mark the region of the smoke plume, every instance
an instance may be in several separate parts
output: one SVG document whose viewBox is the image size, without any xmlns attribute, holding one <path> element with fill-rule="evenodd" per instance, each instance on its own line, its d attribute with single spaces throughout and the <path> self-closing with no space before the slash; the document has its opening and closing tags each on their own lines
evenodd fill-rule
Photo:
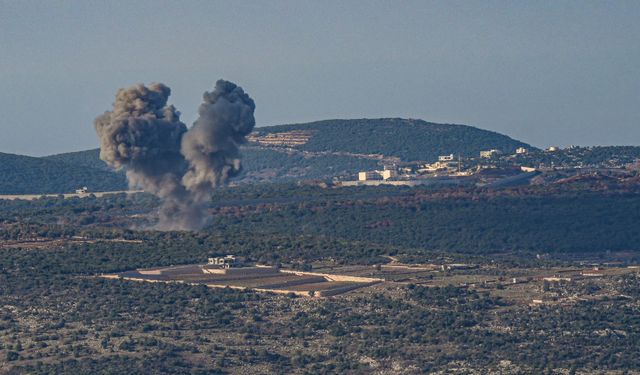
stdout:
<svg viewBox="0 0 640 375">
<path fill-rule="evenodd" d="M 187 190 L 193 193 L 196 200 L 201 201 L 208 201 L 215 187 L 225 183 L 229 177 L 237 175 L 241 170 L 240 156 L 238 145 L 245 142 L 245 138 L 253 129 L 255 125 L 254 111 L 255 103 L 241 88 L 228 81 L 219 80 L 213 92 L 205 92 L 203 96 L 204 101 L 199 108 L 199 117 L 195 122 L 192 128 L 183 136 L 181 151 L 189 164 L 189 168 L 182 181 Z"/>
<path fill-rule="evenodd" d="M 190 130 L 179 119 L 180 113 L 171 105 L 166 105 L 171 89 L 160 82 L 147 86 L 140 84 L 117 92 L 112 111 L 107 111 L 94 121 L 101 145 L 100 158 L 117 170 L 125 168 L 130 188 L 140 188 L 159 197 L 162 201 L 156 228 L 163 230 L 191 230 L 200 228 L 206 223 L 205 206 L 210 200 L 215 188 L 224 183 L 241 170 L 239 146 L 255 125 L 254 113 L 255 103 L 241 88 L 230 82 L 219 80 L 213 92 L 204 92 L 204 103 L 200 106 L 198 119 Z"/>
</svg>

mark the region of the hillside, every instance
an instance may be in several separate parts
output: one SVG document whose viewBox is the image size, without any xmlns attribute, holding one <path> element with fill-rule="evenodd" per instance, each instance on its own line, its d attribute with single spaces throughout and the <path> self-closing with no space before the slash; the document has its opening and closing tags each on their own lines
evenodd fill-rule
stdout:
<svg viewBox="0 0 640 375">
<path fill-rule="evenodd" d="M 257 128 L 254 132 L 259 142 L 261 136 L 289 132 L 307 132 L 308 140 L 302 144 L 293 146 L 303 151 L 322 152 L 326 151 L 362 154 L 379 154 L 398 157 L 404 161 L 413 161 L 417 160 L 434 161 L 438 156 L 453 153 L 464 157 L 477 156 L 481 150 L 496 149 L 511 155 L 519 147 L 533 148 L 529 145 L 498 133 L 464 125 L 440 124 L 426 122 L 422 120 L 391 118 L 379 119 L 329 120 L 300 124 L 281 125 Z"/>
<path fill-rule="evenodd" d="M 90 150 L 57 154 L 44 157 L 44 159 L 82 167 L 99 169 L 107 171 L 112 171 L 99 157 L 100 150 L 97 148 Z"/>
<path fill-rule="evenodd" d="M 350 173 L 359 170 L 376 168 L 378 163 L 374 160 L 340 155 L 320 155 L 312 156 L 289 150 L 250 146 L 246 146 L 242 148 L 244 172 L 239 179 L 247 182 L 271 180 L 287 181 L 299 179 L 312 179 L 325 178 Z M 85 151 L 60 154 L 45 157 L 44 159 L 70 165 L 79 166 L 105 171 L 113 173 L 103 161 L 99 159 L 99 148 Z"/>
<path fill-rule="evenodd" d="M 123 175 L 100 169 L 65 163 L 61 161 L 12 154 L 0 153 L 0 194 L 36 194 L 72 192 L 79 187 L 86 186 L 94 191 L 107 190 L 120 190 L 126 187 L 126 182 Z"/>
</svg>

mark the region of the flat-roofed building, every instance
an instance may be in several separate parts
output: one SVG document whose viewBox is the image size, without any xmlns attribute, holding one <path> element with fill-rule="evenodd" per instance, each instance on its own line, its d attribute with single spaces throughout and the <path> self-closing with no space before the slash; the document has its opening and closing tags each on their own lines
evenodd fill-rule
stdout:
<svg viewBox="0 0 640 375">
<path fill-rule="evenodd" d="M 397 171 L 394 169 L 386 169 L 384 170 L 379 172 L 383 180 L 386 180 L 397 177 Z"/>
<path fill-rule="evenodd" d="M 208 262 L 207 263 L 208 265 L 212 265 L 219 266 L 223 268 L 230 268 L 238 264 L 237 259 L 234 255 L 227 255 L 223 257 L 214 257 L 208 258 Z"/>
<path fill-rule="evenodd" d="M 494 156 L 500 155 L 502 152 L 499 150 L 495 149 L 491 149 L 491 150 L 480 151 L 480 157 L 483 158 L 491 158 Z"/>
<path fill-rule="evenodd" d="M 379 171 L 362 171 L 364 172 L 359 172 L 358 177 L 359 181 L 382 180 L 382 176 L 377 172 Z"/>
<path fill-rule="evenodd" d="M 385 167 L 385 169 L 381 171 L 377 170 L 371 171 L 365 171 L 359 172 L 358 176 L 358 180 L 360 181 L 383 180 L 387 180 L 395 178 L 399 175 L 395 168 Z"/>
</svg>

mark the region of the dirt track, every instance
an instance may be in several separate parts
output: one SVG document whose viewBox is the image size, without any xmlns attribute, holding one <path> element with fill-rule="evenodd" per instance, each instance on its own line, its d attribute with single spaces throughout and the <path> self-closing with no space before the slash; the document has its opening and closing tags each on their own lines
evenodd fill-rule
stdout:
<svg viewBox="0 0 640 375">
<path fill-rule="evenodd" d="M 101 197 L 105 195 L 114 194 L 127 193 L 129 194 L 143 192 L 136 189 L 136 191 L 118 191 L 98 192 L 94 192 L 78 194 L 79 193 L 59 194 L 35 194 L 13 195 L 0 195 L 0 200 L 33 200 L 38 199 L 42 197 L 57 197 L 61 195 L 66 199 L 67 198 L 80 197 L 78 198 L 88 197 L 92 195 L 97 197 Z"/>
</svg>

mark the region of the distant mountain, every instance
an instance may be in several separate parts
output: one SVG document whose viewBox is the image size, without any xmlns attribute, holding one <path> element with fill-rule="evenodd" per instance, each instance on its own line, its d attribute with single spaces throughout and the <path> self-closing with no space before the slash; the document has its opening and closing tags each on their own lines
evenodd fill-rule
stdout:
<svg viewBox="0 0 640 375">
<path fill-rule="evenodd" d="M 86 186 L 93 191 L 100 191 L 121 190 L 126 187 L 126 181 L 124 175 L 101 169 L 78 164 L 68 163 L 56 159 L 32 157 L 12 154 L 0 153 L 0 194 L 34 194 L 57 193 L 69 193 L 82 186 Z"/>
<path fill-rule="evenodd" d="M 477 156 L 481 150 L 497 149 L 510 155 L 519 147 L 533 148 L 527 144 L 498 133 L 464 125 L 430 123 L 422 120 L 391 118 L 377 119 L 328 120 L 299 124 L 281 125 L 257 128 L 253 139 L 259 142 L 280 133 L 293 132 L 294 135 L 307 134 L 308 138 L 305 143 L 293 147 L 305 151 L 322 152 L 326 151 L 362 154 L 380 154 L 397 157 L 405 161 L 435 161 L 439 155 L 458 154 L 464 157 Z"/>
<path fill-rule="evenodd" d="M 281 181 L 307 179 L 322 179 L 352 174 L 360 170 L 373 169 L 384 163 L 415 160 L 434 161 L 439 155 L 454 154 L 464 156 L 477 156 L 481 150 L 496 149 L 506 153 L 513 153 L 517 147 L 533 147 L 501 134 L 463 125 L 436 124 L 419 120 L 390 118 L 384 119 L 329 120 L 302 124 L 281 125 L 257 128 L 251 136 L 249 144 L 243 147 L 244 171 L 241 177 L 245 182 L 258 181 Z M 127 183 L 123 174 L 112 172 L 99 157 L 99 149 L 67 153 L 38 158 L 0 153 L 0 194 L 33 194 L 70 192 L 81 186 L 88 186 L 92 191 L 125 189 Z"/>
</svg>

